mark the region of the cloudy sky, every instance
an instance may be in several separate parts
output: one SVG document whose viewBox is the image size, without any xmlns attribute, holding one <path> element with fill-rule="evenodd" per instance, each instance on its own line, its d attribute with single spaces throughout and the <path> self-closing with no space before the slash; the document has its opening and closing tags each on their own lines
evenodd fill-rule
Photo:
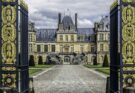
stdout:
<svg viewBox="0 0 135 93">
<path fill-rule="evenodd" d="M 66 15 L 71 15 L 71 16 L 74 20 L 74 13 L 78 13 L 78 21 L 79 27 L 93 27 L 93 23 L 96 21 L 100 20 L 102 16 L 110 14 L 109 13 L 110 6 L 114 0 L 26 0 L 29 6 L 29 15 L 30 21 L 35 22 L 37 28 L 56 28 L 57 26 L 58 17 L 58 13 L 61 12 L 63 16 Z"/>
</svg>

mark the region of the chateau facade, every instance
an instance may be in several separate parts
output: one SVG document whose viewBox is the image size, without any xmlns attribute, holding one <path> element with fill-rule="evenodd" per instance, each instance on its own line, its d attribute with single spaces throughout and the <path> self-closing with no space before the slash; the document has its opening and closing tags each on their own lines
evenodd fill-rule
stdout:
<svg viewBox="0 0 135 93">
<path fill-rule="evenodd" d="M 62 16 L 59 12 L 58 17 L 58 28 L 56 29 L 36 29 L 35 31 L 34 25 L 33 23 L 29 23 L 29 55 L 33 55 L 37 64 L 39 57 L 40 56 L 41 56 L 43 60 L 43 62 L 47 62 L 48 58 L 48 56 L 52 57 L 57 56 L 63 64 L 71 64 L 75 62 L 83 63 L 88 64 L 93 64 L 94 61 L 97 61 L 99 63 L 103 63 L 104 57 L 106 55 L 108 55 L 109 58 L 109 18 L 107 17 L 102 18 L 102 19 L 100 22 L 96 23 L 94 28 L 78 28 L 78 21 L 77 23 L 78 17 L 77 19 L 78 16 L 79 15 L 75 14 L 74 21 L 73 20 L 70 16 L 66 15 L 67 16 Z M 52 60 L 54 60 L 53 57 Z"/>
<path fill-rule="evenodd" d="M 110 54 L 109 50 L 110 52 L 109 48 L 110 49 L 109 47 L 110 43 L 110 25 L 109 21 L 108 16 L 106 16 L 100 20 L 101 21 L 97 23 L 96 21 L 95 26 L 94 30 L 95 28 L 96 39 L 96 47 L 97 45 L 96 51 L 97 57 L 96 55 L 97 61 L 97 62 L 102 63 L 104 59 L 104 56 L 107 55 L 108 55 L 108 60 L 110 60 L 109 54 Z"/>
</svg>

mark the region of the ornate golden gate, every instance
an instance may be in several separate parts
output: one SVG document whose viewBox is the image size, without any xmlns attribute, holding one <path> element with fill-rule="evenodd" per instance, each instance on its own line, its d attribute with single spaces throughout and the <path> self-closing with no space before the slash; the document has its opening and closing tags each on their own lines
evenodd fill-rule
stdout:
<svg viewBox="0 0 135 93">
<path fill-rule="evenodd" d="M 121 3 L 121 32 L 122 30 L 121 35 L 122 33 L 121 40 L 122 38 L 121 42 L 122 62 L 121 73 L 121 77 L 122 81 L 121 79 L 122 84 L 121 84 L 123 88 L 130 87 L 131 87 L 135 88 L 135 0 L 122 0 Z"/>
<path fill-rule="evenodd" d="M 127 89 L 129 87 L 133 89 L 135 89 L 135 0 L 116 0 L 118 1 L 114 2 L 111 8 L 111 14 L 110 12 L 111 18 L 111 37 L 111 52 L 111 68 L 110 72 L 111 74 L 110 79 L 111 85 L 110 83 L 111 89 L 111 93 L 113 93 L 119 91 L 121 92 L 119 93 L 123 93 L 123 89 Z M 120 82 L 118 82 L 119 80 L 119 73 L 120 75 Z M 120 83 L 120 90 L 119 88 L 118 83 Z M 119 69 L 120 67 L 120 71 Z M 115 81 L 117 82 L 114 82 Z"/>
<path fill-rule="evenodd" d="M 11 93 L 28 93 L 28 53 L 28 10 L 27 5 L 25 4 L 23 0 L 0 0 L 0 85 L 1 89 L 11 89 L 9 90 L 13 92 Z"/>
</svg>

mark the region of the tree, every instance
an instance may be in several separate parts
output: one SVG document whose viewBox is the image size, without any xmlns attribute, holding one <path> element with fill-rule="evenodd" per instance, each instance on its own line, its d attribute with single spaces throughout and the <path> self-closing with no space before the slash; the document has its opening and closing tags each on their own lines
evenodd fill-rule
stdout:
<svg viewBox="0 0 135 93">
<path fill-rule="evenodd" d="M 38 63 L 40 65 L 44 64 L 43 63 L 43 61 L 42 56 L 39 56 Z"/>
<path fill-rule="evenodd" d="M 103 67 L 109 67 L 108 57 L 109 56 L 105 55 L 103 63 Z"/>
<path fill-rule="evenodd" d="M 33 55 L 30 55 L 29 64 L 29 66 L 35 66 L 34 57 Z"/>
<path fill-rule="evenodd" d="M 77 55 L 74 51 L 73 54 L 75 58 Z"/>
<path fill-rule="evenodd" d="M 93 65 L 98 65 L 96 57 L 95 57 L 93 61 Z"/>
</svg>

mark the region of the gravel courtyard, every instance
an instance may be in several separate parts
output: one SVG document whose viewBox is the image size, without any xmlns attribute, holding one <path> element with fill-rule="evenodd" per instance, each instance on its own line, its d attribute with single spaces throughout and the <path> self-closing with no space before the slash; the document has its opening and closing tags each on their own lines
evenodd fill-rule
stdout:
<svg viewBox="0 0 135 93">
<path fill-rule="evenodd" d="M 90 71 L 86 68 L 80 65 L 59 65 L 54 67 L 50 70 L 45 73 L 44 73 L 36 78 L 35 80 L 34 78 L 34 83 L 35 93 L 105 93 L 106 83 L 106 79 L 97 74 Z"/>
</svg>

